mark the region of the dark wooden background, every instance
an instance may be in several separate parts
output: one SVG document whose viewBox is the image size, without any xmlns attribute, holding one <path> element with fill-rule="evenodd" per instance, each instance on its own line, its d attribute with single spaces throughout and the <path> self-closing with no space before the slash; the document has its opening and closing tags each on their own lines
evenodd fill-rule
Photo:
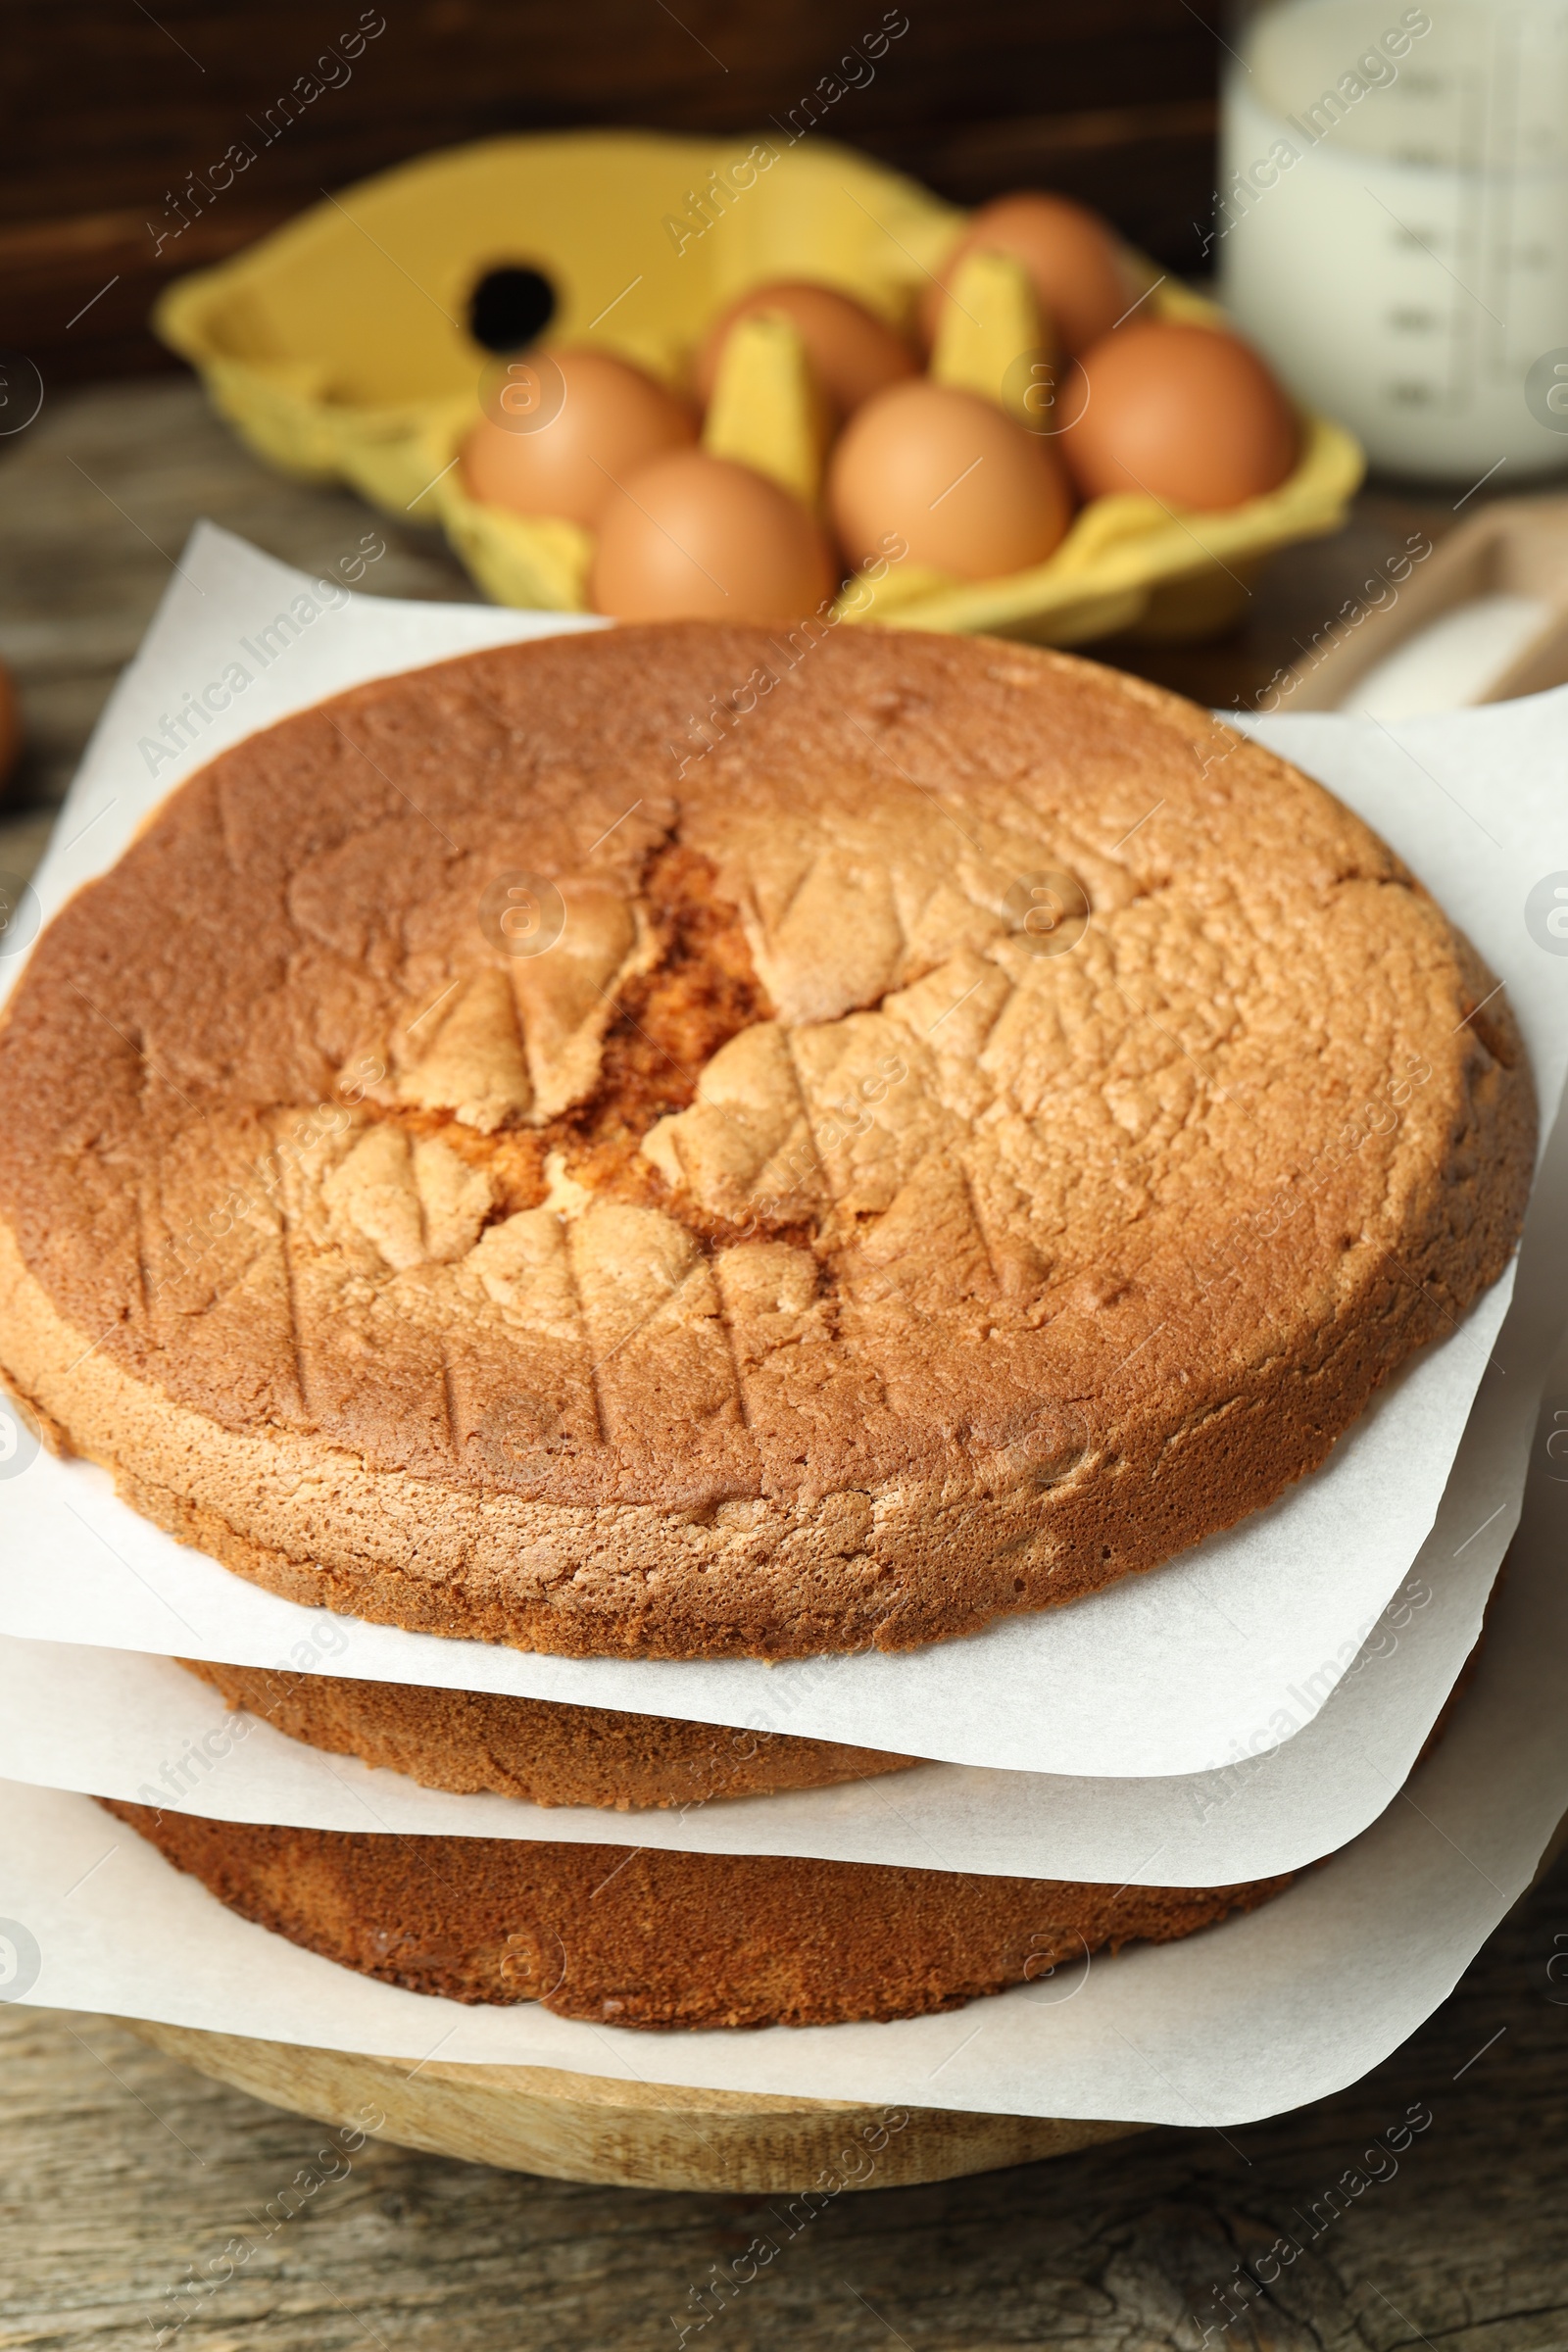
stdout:
<svg viewBox="0 0 1568 2352">
<path fill-rule="evenodd" d="M 162 279 L 220 259 L 342 184 L 432 148 L 493 133 L 607 123 L 718 134 L 747 130 L 798 105 L 851 45 L 881 24 L 888 0 L 378 0 L 386 29 L 365 47 L 347 82 L 318 96 L 158 259 L 153 230 L 173 220 L 165 200 L 239 139 L 260 146 L 246 120 L 266 113 L 338 37 L 360 23 L 363 0 L 3 0 L 0 24 L 0 344 L 32 357 L 49 386 L 172 366 L 144 325 Z M 887 49 L 871 79 L 833 108 L 827 132 L 913 174 L 964 204 L 1023 184 L 1050 184 L 1094 202 L 1141 246 L 1191 276 L 1200 267 L 1200 230 L 1211 211 L 1219 39 L 1182 0 L 906 0 L 908 30 Z"/>
</svg>

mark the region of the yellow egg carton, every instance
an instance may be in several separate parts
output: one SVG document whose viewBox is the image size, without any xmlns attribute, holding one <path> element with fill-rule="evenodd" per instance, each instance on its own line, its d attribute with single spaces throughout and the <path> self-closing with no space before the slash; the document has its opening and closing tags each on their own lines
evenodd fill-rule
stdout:
<svg viewBox="0 0 1568 2352">
<path fill-rule="evenodd" d="M 461 444 L 501 366 L 467 331 L 472 289 L 496 268 L 533 268 L 555 288 L 549 341 L 596 346 L 634 363 L 675 389 L 689 387 L 694 355 L 716 313 L 759 282 L 803 277 L 837 287 L 903 330 L 966 219 L 913 182 L 831 142 L 782 126 L 750 140 L 697 141 L 648 133 L 591 132 L 500 138 L 434 155 L 366 180 L 311 210 L 226 264 L 183 277 L 162 295 L 153 320 L 164 340 L 199 369 L 218 408 L 258 455 L 297 476 L 345 480 L 393 516 L 440 523 L 479 586 L 505 606 L 585 611 L 591 539 L 573 522 L 521 516 L 472 500 L 463 486 Z M 1278 489 L 1225 512 L 1182 512 L 1144 496 L 1102 497 L 1085 506 L 1049 561 L 1008 577 L 961 582 L 901 562 L 847 588 L 835 616 L 1069 645 L 1123 630 L 1171 637 L 1210 634 L 1239 616 L 1261 560 L 1284 545 L 1337 528 L 1364 470 L 1357 443 L 1329 419 L 1302 415 L 1299 464 Z M 730 336 L 704 427 L 705 447 L 754 466 L 815 504 L 820 498 L 828 425 L 793 327 L 764 315 Z M 1027 408 L 1018 358 L 1047 339 L 1022 271 L 999 256 L 971 255 L 931 366 L 935 375 Z M 1141 264 L 1150 316 L 1215 322 L 1215 306 Z"/>
</svg>

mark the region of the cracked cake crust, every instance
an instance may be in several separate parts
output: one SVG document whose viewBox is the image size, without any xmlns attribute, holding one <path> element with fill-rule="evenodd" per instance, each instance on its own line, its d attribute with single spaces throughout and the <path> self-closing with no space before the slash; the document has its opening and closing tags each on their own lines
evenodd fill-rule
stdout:
<svg viewBox="0 0 1568 2352">
<path fill-rule="evenodd" d="M 1500 1274 L 1516 1239 L 1532 1167 L 1535 1102 L 1514 1020 L 1480 959 L 1382 842 L 1318 786 L 1172 696 L 1069 657 L 909 633 L 841 632 L 802 651 L 756 631 L 683 624 L 576 635 L 482 654 L 363 687 L 236 746 L 172 795 L 112 871 L 75 897 L 41 939 L 0 1029 L 0 1360 L 54 1441 L 108 1465 L 138 1509 L 271 1590 L 348 1614 L 569 1654 L 790 1656 L 947 1638 L 1082 1594 L 1229 1526 L 1318 1464 L 1383 1381 Z M 493 915 L 499 890 L 528 911 L 547 953 L 528 954 Z M 699 759 L 688 718 L 718 704 L 729 718 Z"/>
</svg>

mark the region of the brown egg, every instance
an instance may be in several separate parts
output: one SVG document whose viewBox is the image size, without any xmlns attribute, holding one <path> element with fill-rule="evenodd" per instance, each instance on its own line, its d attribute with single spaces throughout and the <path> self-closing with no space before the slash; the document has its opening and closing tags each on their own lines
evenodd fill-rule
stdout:
<svg viewBox="0 0 1568 2352">
<path fill-rule="evenodd" d="M 1293 470 L 1298 452 L 1298 424 L 1279 385 L 1253 351 L 1234 335 L 1197 324 L 1132 321 L 1086 352 L 1062 389 L 1057 446 L 1083 497 L 1137 491 L 1187 509 L 1226 509 L 1274 488 Z"/>
<path fill-rule="evenodd" d="M 633 365 L 597 350 L 567 349 L 525 353 L 507 365 L 487 395 L 484 415 L 467 435 L 463 452 L 463 477 L 472 498 L 523 514 L 566 518 L 593 530 L 617 482 L 662 453 L 693 444 L 697 422 L 686 404 Z"/>
<path fill-rule="evenodd" d="M 918 371 L 918 360 L 902 336 L 858 302 L 827 286 L 802 281 L 778 281 L 753 289 L 729 306 L 710 328 L 696 361 L 696 383 L 704 404 L 710 400 L 724 344 L 732 327 L 743 318 L 760 314 L 784 316 L 797 326 L 818 384 L 841 416 L 848 416 L 874 393 Z"/>
<path fill-rule="evenodd" d="M 944 263 L 936 280 L 925 287 L 920 304 L 920 326 L 928 349 L 934 345 L 950 280 L 960 258 L 977 248 L 1012 255 L 1026 268 L 1049 322 L 1068 353 L 1079 353 L 1110 329 L 1137 295 L 1108 226 L 1085 207 L 1053 194 L 1024 192 L 994 200 L 975 213 Z"/>
<path fill-rule="evenodd" d="M 858 565 L 880 553 L 889 534 L 904 540 L 910 561 L 962 579 L 988 578 L 1027 568 L 1048 557 L 1066 532 L 1072 510 L 1071 492 L 1051 446 L 980 395 L 921 379 L 883 391 L 857 414 L 835 446 L 829 474 L 829 503 L 834 523 L 849 561 Z"/>
<path fill-rule="evenodd" d="M 699 617 L 745 621 L 791 621 L 813 612 L 836 592 L 840 569 L 822 528 L 803 503 L 749 466 L 694 450 L 663 456 L 632 475 L 604 511 L 590 581 L 590 600 L 595 611 L 627 620 Z"/>
</svg>

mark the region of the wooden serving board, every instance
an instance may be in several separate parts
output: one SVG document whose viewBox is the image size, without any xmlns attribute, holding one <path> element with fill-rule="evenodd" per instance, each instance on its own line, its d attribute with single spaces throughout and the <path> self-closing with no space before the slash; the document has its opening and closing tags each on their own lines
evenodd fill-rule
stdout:
<svg viewBox="0 0 1568 2352">
<path fill-rule="evenodd" d="M 354 2118 L 372 2135 L 411 2147 L 502 2168 L 578 2181 L 649 2188 L 747 2192 L 897 2186 L 999 2169 L 1128 2135 L 1144 2127 L 1116 2122 L 1063 2121 L 697 2089 L 519 2066 L 420 2063 L 312 2048 L 127 2018 L 128 2030 L 206 2075 L 282 2108 L 337 2125 Z"/>
<path fill-rule="evenodd" d="M 126 2030 L 203 2074 L 280 2108 L 408 2147 L 500 2168 L 588 2183 L 660 2189 L 781 2193 L 908 2185 L 998 2170 L 1130 2136 L 1148 2128 L 1126 2122 L 1032 2118 L 700 2089 L 528 2067 L 404 2060 L 334 2051 L 123 2017 Z M 1538 1886 L 1568 1846 L 1566 1814 L 1538 1864 L 1531 1886 Z"/>
</svg>

